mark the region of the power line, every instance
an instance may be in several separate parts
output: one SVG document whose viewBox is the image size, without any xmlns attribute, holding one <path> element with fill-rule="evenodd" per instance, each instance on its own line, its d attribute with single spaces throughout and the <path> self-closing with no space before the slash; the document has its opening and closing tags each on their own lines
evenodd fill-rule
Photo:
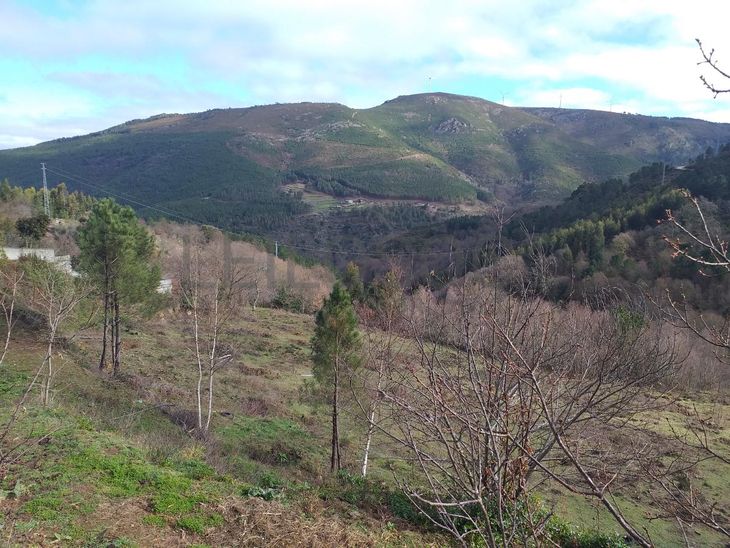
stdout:
<svg viewBox="0 0 730 548">
<path fill-rule="evenodd" d="M 46 170 L 83 186 L 91 187 L 98 192 L 126 201 L 137 206 L 155 211 L 163 215 L 194 224 L 211 226 L 227 233 L 239 236 L 249 236 L 251 235 L 234 231 L 220 227 L 214 224 L 189 217 L 168 209 L 145 203 L 120 193 L 115 193 L 84 178 L 60 168 L 46 167 Z M 277 249 L 282 246 L 302 251 L 307 251 L 316 253 L 352 256 L 391 257 L 402 256 L 406 257 L 440 255 L 452 254 L 453 250 L 441 251 L 398 252 L 376 251 L 362 251 L 331 249 L 306 246 L 277 241 Z"/>
<path fill-rule="evenodd" d="M 54 168 L 46 167 L 48 171 L 66 179 L 94 189 L 101 193 L 123 200 L 138 206 L 156 211 L 164 215 L 174 217 L 184 221 L 196 224 L 210 224 L 190 218 L 184 216 L 178 213 L 158 207 L 154 205 L 147 204 L 134 199 L 123 194 L 112 192 L 105 188 L 81 179 L 79 176 L 72 175 L 58 171 L 58 168 Z"/>
</svg>

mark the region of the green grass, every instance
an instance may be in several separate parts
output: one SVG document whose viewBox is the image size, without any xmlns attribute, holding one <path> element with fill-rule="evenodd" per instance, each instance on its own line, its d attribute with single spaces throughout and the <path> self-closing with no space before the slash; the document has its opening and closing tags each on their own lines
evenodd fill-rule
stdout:
<svg viewBox="0 0 730 548">
<path fill-rule="evenodd" d="M 204 533 L 206 529 L 221 526 L 224 522 L 223 517 L 219 514 L 214 513 L 206 515 L 197 514 L 184 516 L 177 519 L 175 523 L 176 527 L 195 533 L 202 534 Z"/>
<path fill-rule="evenodd" d="M 308 203 L 312 206 L 315 212 L 322 212 L 327 211 L 334 208 L 339 203 L 337 199 L 331 196 L 309 195 L 305 194 L 303 200 Z"/>
</svg>

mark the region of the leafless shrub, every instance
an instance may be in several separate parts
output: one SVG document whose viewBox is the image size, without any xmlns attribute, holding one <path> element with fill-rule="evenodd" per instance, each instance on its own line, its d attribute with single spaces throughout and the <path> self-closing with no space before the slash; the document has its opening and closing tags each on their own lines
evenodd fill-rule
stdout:
<svg viewBox="0 0 730 548">
<path fill-rule="evenodd" d="M 153 227 L 162 255 L 163 270 L 170 275 L 178 275 L 181 263 L 186 260 L 186 247 L 191 242 L 203 242 L 205 246 L 216 250 L 219 256 L 227 261 L 230 267 L 245 273 L 245 283 L 241 288 L 247 305 L 254 309 L 260 305 L 270 305 L 274 298 L 278 289 L 284 287 L 300 296 L 303 300 L 306 311 L 310 312 L 318 309 L 324 298 L 329 292 L 334 281 L 333 274 L 322 266 L 306 267 L 290 261 L 281 260 L 249 243 L 240 241 L 230 241 L 218 230 L 165 222 L 160 222 Z"/>
<path fill-rule="evenodd" d="M 401 478 L 403 489 L 428 518 L 466 545 L 478 539 L 490 546 L 543 542 L 546 515 L 530 506 L 530 494 L 540 482 L 554 482 L 569 490 L 597 499 L 637 543 L 649 547 L 650 541 L 626 519 L 611 493 L 616 484 L 639 469 L 639 457 L 652 448 L 634 445 L 621 452 L 612 444 L 599 444 L 591 437 L 600 431 L 602 437 L 632 429 L 632 417 L 659 404 L 659 394 L 669 389 L 668 382 L 678 363 L 672 338 L 642 321 L 576 305 L 563 310 L 550 303 L 530 296 L 530 290 L 508 293 L 498 290 L 493 278 L 468 277 L 450 288 L 442 303 L 420 291 L 413 300 L 412 314 L 407 319 L 417 359 L 393 368 L 381 394 L 387 414 L 397 418 L 381 432 L 406 449 L 418 475 L 415 479 Z"/>
<path fill-rule="evenodd" d="M 645 464 L 645 470 L 665 496 L 660 502 L 667 515 L 675 518 L 681 527 L 685 523 L 699 523 L 730 539 L 730 526 L 726 517 L 718 508 L 719 500 L 713 500 L 708 492 L 693 485 L 691 474 L 701 462 L 711 460 L 725 466 L 730 465 L 730 458 L 725 448 L 713 437 L 713 425 L 708 413 L 694 406 L 682 427 L 672 426 L 674 438 L 682 447 L 682 458 L 675 459 L 661 475 L 650 464 Z M 681 219 L 671 211 L 667 211 L 667 222 L 675 233 L 664 237 L 675 258 L 682 257 L 695 264 L 702 275 L 712 277 L 719 272 L 730 271 L 730 257 L 727 240 L 720 225 L 706 212 L 706 207 L 696 198 L 685 192 L 692 214 Z M 715 379 L 727 378 L 730 359 L 730 321 L 726 318 L 691 309 L 685 292 L 674 293 L 667 289 L 664 303 L 655 301 L 671 324 L 693 335 L 696 340 L 704 343 L 704 349 L 695 350 L 695 354 L 705 355 L 709 349 L 715 358 L 696 362 L 708 369 L 707 364 L 720 364 L 713 369 Z M 707 52 L 698 39 L 704 62 L 725 79 L 728 75 L 721 71 L 715 61 L 714 50 Z M 716 87 L 702 76 L 702 82 L 716 95 L 727 91 Z"/>
</svg>

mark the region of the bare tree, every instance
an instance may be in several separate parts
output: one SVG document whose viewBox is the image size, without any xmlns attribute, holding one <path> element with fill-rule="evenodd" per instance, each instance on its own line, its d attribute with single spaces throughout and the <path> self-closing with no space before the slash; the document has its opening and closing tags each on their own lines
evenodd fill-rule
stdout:
<svg viewBox="0 0 730 548">
<path fill-rule="evenodd" d="M 631 417 L 658 404 L 657 395 L 665 392 L 664 379 L 672 372 L 676 361 L 671 342 L 646 324 L 629 328 L 609 312 L 593 312 L 578 306 L 567 312 L 524 293 L 508 295 L 493 290 L 494 285 L 473 277 L 454 287 L 444 302 L 426 301 L 428 309 L 412 314 L 408 320 L 419 361 L 393 369 L 396 376 L 382 397 L 394 417 L 393 428 L 380 430 L 407 450 L 417 472 L 415 479 L 400 479 L 403 489 L 422 513 L 465 545 L 475 541 L 494 547 L 545 542 L 545 528 L 549 514 L 532 504 L 531 492 L 545 482 L 557 483 L 565 489 L 599 500 L 637 544 L 650 547 L 652 541 L 626 518 L 611 492 L 622 481 L 632 481 L 647 448 L 632 446 L 621 449 L 598 442 L 613 432 L 632 432 Z"/>
<path fill-rule="evenodd" d="M 13 408 L 9 417 L 5 423 L 0 426 L 0 471 L 4 471 L 8 466 L 16 462 L 31 448 L 49 435 L 49 432 L 34 439 L 33 432 L 23 437 L 10 437 L 13 432 L 13 427 L 17 421 L 32 391 L 46 367 L 45 359 L 37 368 L 33 376 Z M 8 439 L 12 439 L 12 443 L 7 443 Z"/>
<path fill-rule="evenodd" d="M 673 517 L 680 523 L 700 523 L 730 539 L 730 525 L 717 509 L 718 501 L 712 499 L 691 483 L 690 474 L 701 463 L 709 459 L 726 466 L 730 464 L 730 457 L 717 443 L 710 440 L 710 421 L 694 406 L 682 428 L 671 427 L 675 438 L 684 448 L 684 458 L 675 460 L 660 473 L 646 465 L 645 470 L 666 496 L 661 502 L 668 515 Z M 665 240 L 673 251 L 673 257 L 682 257 L 697 265 L 698 271 L 705 276 L 713 276 L 718 271 L 730 271 L 730 257 L 727 240 L 712 227 L 697 198 L 685 191 L 685 196 L 692 205 L 696 226 L 690 227 L 687 222 L 682 222 L 670 209 L 666 213 L 668 222 L 677 233 L 671 237 L 665 236 Z M 703 313 L 691 309 L 684 295 L 677 297 L 666 291 L 667 307 L 659 305 L 671 323 L 690 332 L 714 349 L 716 359 L 727 366 L 730 348 L 730 320 L 726 315 L 722 321 L 708 321 Z M 708 55 L 702 50 L 707 62 L 714 67 L 713 57 L 714 49 Z M 716 95 L 729 90 L 715 90 L 703 79 L 705 83 Z"/>
<path fill-rule="evenodd" d="M 19 289 L 24 276 L 24 271 L 8 261 L 3 261 L 0 265 L 0 307 L 3 311 L 5 326 L 5 334 L 2 352 L 0 355 L 0 366 L 4 362 L 10 343 L 12 330 L 16 321 L 15 308 Z"/>
<path fill-rule="evenodd" d="M 13 274 L 3 271 L 2 275 L 9 284 L 11 296 L 9 300 L 4 302 L 8 324 L 12 326 L 13 310 L 16 300 L 44 317 L 46 325 L 46 352 L 20 397 L 15 404 L 7 420 L 0 427 L 0 470 L 16 462 L 32 448 L 50 435 L 53 431 L 47 431 L 40 435 L 33 431 L 23 435 L 15 435 L 13 428 L 38 382 L 41 381 L 41 403 L 45 406 L 50 405 L 53 380 L 56 373 L 53 366 L 54 348 L 61 327 L 72 314 L 81 301 L 88 297 L 90 290 L 82 281 L 72 279 L 65 273 L 58 270 L 51 264 L 35 259 L 24 259 L 22 264 L 13 266 Z"/>
<path fill-rule="evenodd" d="M 80 281 L 59 270 L 52 264 L 39 259 L 27 259 L 24 265 L 27 280 L 28 292 L 28 301 L 31 306 L 43 315 L 46 325 L 46 350 L 43 360 L 46 372 L 42 375 L 41 400 L 44 406 L 50 405 L 51 399 L 51 390 L 55 374 L 54 365 L 54 350 L 61 325 L 70 317 L 80 302 L 89 295 L 89 289 Z"/>
<path fill-rule="evenodd" d="M 246 273 L 239 263 L 230 260 L 230 256 L 220 250 L 215 244 L 198 241 L 192 246 L 191 252 L 180 270 L 181 285 L 180 290 L 185 319 L 189 322 L 192 331 L 191 338 L 191 352 L 195 360 L 198 375 L 195 389 L 197 410 L 197 427 L 200 432 L 205 433 L 209 431 L 213 412 L 214 390 L 214 380 L 216 373 L 233 359 L 233 348 L 228 341 L 232 322 L 237 314 L 245 305 L 243 288 L 246 280 Z M 203 387 L 207 382 L 207 392 Z"/>
<path fill-rule="evenodd" d="M 251 281 L 249 289 L 249 300 L 252 310 L 256 310 L 261 297 L 262 290 L 262 286 L 265 286 L 266 282 L 266 274 L 268 270 L 268 264 L 258 265 L 254 261 L 250 269 L 251 275 Z"/>
<path fill-rule="evenodd" d="M 672 210 L 666 210 L 666 220 L 674 229 L 677 234 L 663 238 L 672 249 L 674 258 L 682 257 L 697 265 L 699 273 L 705 276 L 712 276 L 716 270 L 730 271 L 730 257 L 727 240 L 720 234 L 713 230 L 697 198 L 684 191 L 685 196 L 691 205 L 697 221 L 697 227 L 693 228 L 680 220 Z M 683 296 L 676 297 L 667 292 L 668 307 L 663 307 L 668 317 L 674 324 L 688 329 L 701 339 L 717 349 L 726 352 L 730 349 L 730 322 L 726 319 L 722 325 L 708 322 L 703 314 L 693 314 Z M 716 356 L 722 361 L 728 358 L 720 353 Z"/>
<path fill-rule="evenodd" d="M 405 299 L 402 286 L 403 273 L 399 266 L 392 264 L 390 270 L 374 284 L 374 307 L 365 307 L 360 310 L 360 321 L 364 331 L 365 355 L 362 368 L 355 369 L 352 373 L 351 384 L 355 401 L 367 424 L 361 470 L 362 477 L 367 476 L 368 467 L 373 438 L 378 428 L 384 428 L 385 421 L 390 418 L 382 414 L 383 394 L 389 390 L 389 384 L 393 376 L 393 368 L 403 361 L 410 348 L 402 334 Z"/>
<path fill-rule="evenodd" d="M 730 271 L 730 256 L 728 252 L 728 242 L 718 234 L 714 234 L 710 227 L 697 198 L 684 191 L 685 196 L 693 206 L 697 214 L 701 228 L 697 231 L 690 229 L 677 218 L 671 210 L 666 210 L 667 221 L 678 230 L 680 237 L 670 238 L 665 236 L 665 241 L 669 244 L 674 253 L 674 257 L 682 256 L 697 264 L 703 274 L 707 274 L 703 269 L 713 269 L 718 268 Z"/>
</svg>

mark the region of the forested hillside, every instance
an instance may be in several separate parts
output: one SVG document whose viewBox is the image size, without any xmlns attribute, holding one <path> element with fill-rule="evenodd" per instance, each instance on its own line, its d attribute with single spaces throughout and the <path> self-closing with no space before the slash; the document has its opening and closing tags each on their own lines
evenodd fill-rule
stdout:
<svg viewBox="0 0 730 548">
<path fill-rule="evenodd" d="M 270 234 L 293 217 L 313 211 L 311 195 L 420 200 L 445 203 L 493 202 L 496 196 L 513 204 L 551 202 L 566 196 L 584 181 L 595 182 L 625 175 L 655 160 L 678 166 L 710 147 L 730 139 L 730 125 L 690 120 L 645 117 L 614 113 L 508 107 L 472 97 L 435 93 L 400 97 L 373 108 L 358 110 L 335 104 L 297 103 L 211 111 L 195 114 L 160 115 L 144 120 L 136 120 L 90 135 L 52 141 L 32 147 L 0 151 L 0 177 L 8 177 L 13 184 L 38 185 L 38 163 L 47 162 L 52 185 L 64 180 L 69 187 L 97 195 L 109 192 L 127 200 L 145 217 L 162 214 L 146 205 L 231 229 Z M 286 184 L 302 184 L 300 192 L 286 192 Z"/>
<path fill-rule="evenodd" d="M 706 219 L 719 238 L 727 237 L 728 217 L 728 178 L 730 174 L 730 146 L 721 146 L 719 150 L 709 149 L 678 169 L 658 162 L 644 167 L 624 178 L 611 178 L 599 183 L 583 183 L 559 204 L 526 211 L 515 210 L 506 205 L 484 215 L 455 216 L 394 231 L 371 248 L 372 255 L 353 258 L 368 272 L 381 270 L 389 262 L 388 253 L 401 262 L 412 279 L 424 282 L 436 273 L 436 285 L 485 266 L 494 260 L 497 243 L 521 256 L 522 268 L 529 270 L 539 256 L 547 257 L 546 285 L 542 287 L 543 294 L 557 301 L 568 299 L 582 300 L 609 287 L 635 293 L 639 289 L 661 292 L 669 288 L 676 294 L 684 294 L 699 308 L 724 314 L 728 308 L 726 273 L 719 272 L 710 277 L 703 275 L 690 261 L 675 257 L 665 238 L 676 238 L 676 229 L 666 222 L 670 210 L 697 229 L 699 220 L 687 193 L 699 197 Z"/>
</svg>

